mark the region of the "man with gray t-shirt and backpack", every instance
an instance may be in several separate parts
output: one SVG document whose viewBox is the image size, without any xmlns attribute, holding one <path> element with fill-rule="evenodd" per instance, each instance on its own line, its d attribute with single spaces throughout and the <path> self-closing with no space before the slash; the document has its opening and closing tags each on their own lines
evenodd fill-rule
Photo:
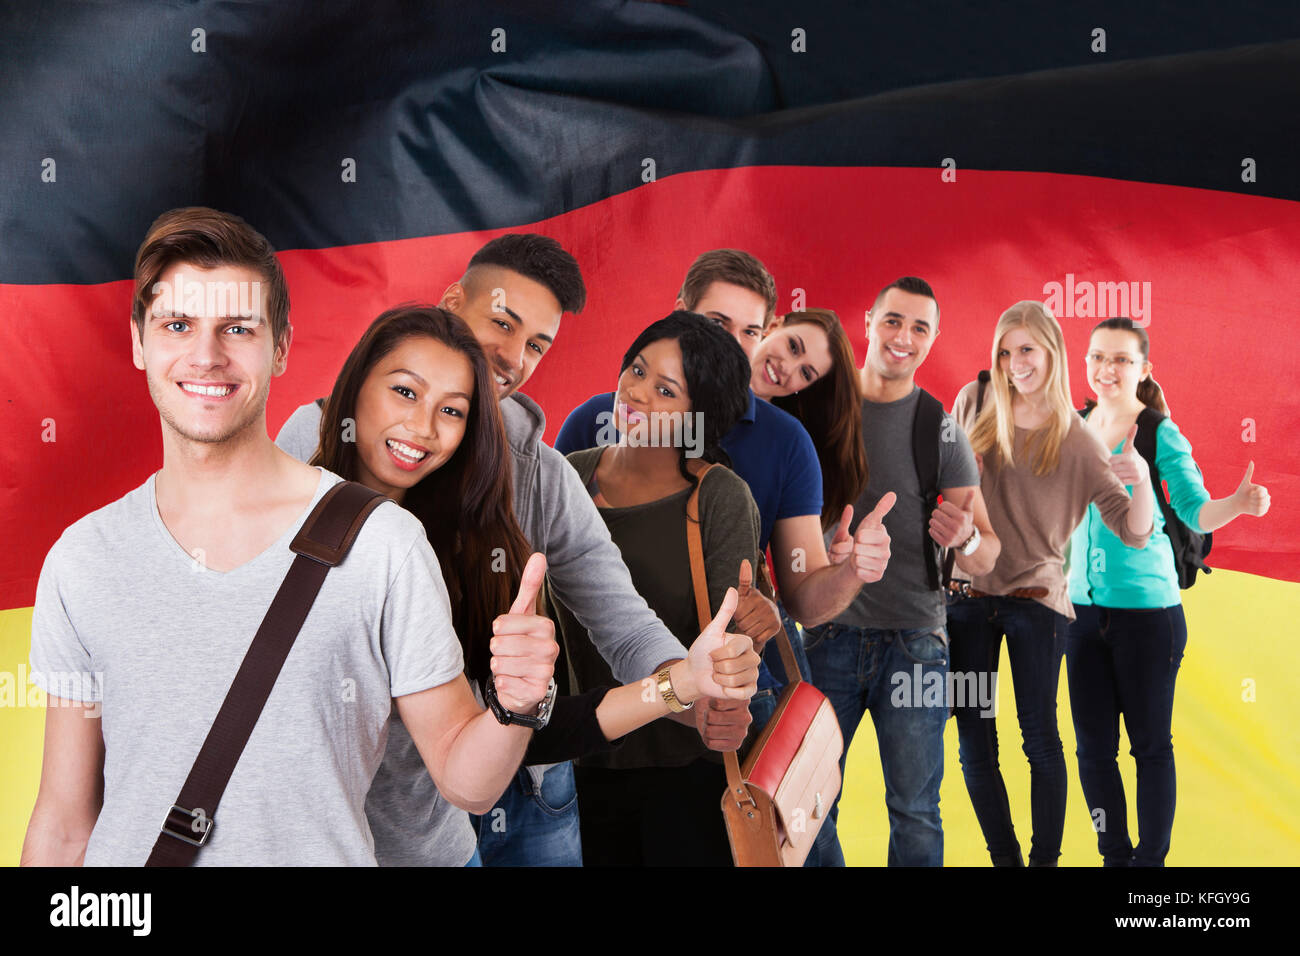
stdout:
<svg viewBox="0 0 1300 956">
<path fill-rule="evenodd" d="M 932 288 L 921 278 L 903 277 L 883 288 L 867 316 L 867 358 L 860 372 L 863 436 L 870 477 L 853 510 L 866 516 L 888 490 L 897 493 L 897 503 L 883 520 L 891 539 L 891 557 L 881 581 L 863 586 L 849 608 L 830 623 L 805 629 L 805 643 L 815 685 L 830 699 L 840 723 L 847 752 L 858 723 L 868 711 L 876 728 L 890 820 L 889 865 L 940 866 L 943 859 L 943 834 L 938 804 L 943 768 L 943 731 L 949 712 L 948 648 L 941 548 L 956 549 L 955 562 L 970 575 L 988 573 L 1001 547 L 990 528 L 980 489 L 976 462 L 963 430 L 945 413 L 939 401 L 915 385 L 914 376 L 939 332 L 939 309 Z"/>
<path fill-rule="evenodd" d="M 131 330 L 134 364 L 143 371 L 162 423 L 164 466 L 138 489 L 70 526 L 49 551 L 36 591 L 31 657 L 35 681 L 49 693 L 41 784 L 21 855 L 24 865 L 376 865 L 364 808 L 395 707 L 443 797 L 458 808 L 481 813 L 490 808 L 511 780 L 533 731 L 501 722 L 478 705 L 468 686 L 440 567 L 419 521 L 393 502 L 283 453 L 267 436 L 265 410 L 271 378 L 284 372 L 292 337 L 284 275 L 267 240 L 237 217 L 200 207 L 165 212 L 151 227 L 137 255 Z M 499 696 L 510 711 L 532 715 L 545 699 L 558 649 L 550 621 L 532 613 L 546 562 L 533 556 L 510 614 L 497 617 L 514 655 L 493 657 Z M 445 857 L 470 862 L 475 841 L 458 810 L 459 825 L 446 828 Z"/>
</svg>

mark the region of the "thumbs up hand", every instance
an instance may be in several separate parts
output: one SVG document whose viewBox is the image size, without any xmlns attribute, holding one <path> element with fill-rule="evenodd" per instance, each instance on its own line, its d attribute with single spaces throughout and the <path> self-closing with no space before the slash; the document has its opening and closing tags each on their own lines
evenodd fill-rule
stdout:
<svg viewBox="0 0 1300 956">
<path fill-rule="evenodd" d="M 848 559 L 852 552 L 854 541 L 848 530 L 853 516 L 853 504 L 847 504 L 843 512 L 839 524 L 828 548 L 828 557 L 830 565 L 839 565 Z"/>
<path fill-rule="evenodd" d="M 536 613 L 537 596 L 546 573 L 546 559 L 541 553 L 533 553 L 524 569 L 516 598 L 508 613 L 495 618 L 490 646 L 492 654 L 490 665 L 498 698 L 503 706 L 515 713 L 531 714 L 546 697 L 559 650 L 552 620 Z"/>
<path fill-rule="evenodd" d="M 1266 487 L 1252 483 L 1254 464 L 1252 460 L 1248 465 L 1245 474 L 1233 495 L 1240 514 L 1246 514 L 1259 517 L 1267 513 L 1270 506 L 1270 497 Z"/>
<path fill-rule="evenodd" d="M 933 512 L 929 523 L 929 535 L 942 547 L 949 548 L 961 546 L 969 540 L 974 532 L 974 489 L 967 493 L 961 506 L 945 498 Z"/>
<path fill-rule="evenodd" d="M 890 555 L 890 537 L 883 525 L 883 519 L 896 503 L 896 494 L 891 491 L 882 496 L 874 510 L 861 521 L 854 535 L 850 560 L 856 576 L 864 583 L 874 583 L 883 577 Z M 842 520 L 842 526 L 848 526 Z"/>
<path fill-rule="evenodd" d="M 726 624 L 737 611 L 738 599 L 737 589 L 729 587 L 717 614 L 690 646 L 687 659 L 694 688 L 700 696 L 746 700 L 756 692 L 759 658 L 749 637 L 743 634 L 726 633 Z"/>
<path fill-rule="evenodd" d="M 782 626 L 777 606 L 753 586 L 753 574 L 749 560 L 740 562 L 738 601 L 732 624 L 732 631 L 751 637 L 755 651 L 761 651 L 766 641 L 773 637 Z"/>
<path fill-rule="evenodd" d="M 1120 453 L 1110 456 L 1109 462 L 1112 471 L 1124 485 L 1132 486 L 1135 490 L 1149 480 L 1149 468 L 1144 458 L 1135 450 L 1134 443 L 1138 427 L 1135 423 L 1130 429 Z"/>
</svg>

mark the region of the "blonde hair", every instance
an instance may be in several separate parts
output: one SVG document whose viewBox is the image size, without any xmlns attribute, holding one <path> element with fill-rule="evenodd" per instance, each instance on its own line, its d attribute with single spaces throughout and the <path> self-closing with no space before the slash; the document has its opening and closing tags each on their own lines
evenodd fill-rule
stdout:
<svg viewBox="0 0 1300 956">
<path fill-rule="evenodd" d="M 1008 375 L 1001 370 L 998 354 L 1005 336 L 1014 329 L 1023 328 L 1046 353 L 1048 358 L 1047 380 L 1044 385 L 1051 409 L 1049 420 L 1032 432 L 1023 450 L 1033 465 L 1034 475 L 1046 475 L 1055 470 L 1059 462 L 1061 445 L 1070 430 L 1075 413 L 1071 403 L 1065 342 L 1060 326 L 1050 310 L 1041 302 L 1026 299 L 1008 308 L 999 319 L 993 339 L 990 377 L 991 401 L 986 400 L 970 431 L 970 442 L 976 454 L 987 455 L 995 448 L 1005 466 L 1014 467 L 1015 428 L 1012 407 L 1012 387 Z"/>
</svg>

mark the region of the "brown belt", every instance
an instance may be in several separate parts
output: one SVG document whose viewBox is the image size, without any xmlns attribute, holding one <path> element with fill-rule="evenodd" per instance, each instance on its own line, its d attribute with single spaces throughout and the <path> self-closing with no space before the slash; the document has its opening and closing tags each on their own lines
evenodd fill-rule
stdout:
<svg viewBox="0 0 1300 956">
<path fill-rule="evenodd" d="M 977 598 L 1001 596 L 1028 599 L 1039 599 L 1048 596 L 1049 589 L 1042 587 L 1016 588 L 1003 595 L 995 595 L 975 589 L 968 582 L 960 581 L 951 581 L 948 585 L 948 591 L 966 597 L 973 597 Z"/>
</svg>

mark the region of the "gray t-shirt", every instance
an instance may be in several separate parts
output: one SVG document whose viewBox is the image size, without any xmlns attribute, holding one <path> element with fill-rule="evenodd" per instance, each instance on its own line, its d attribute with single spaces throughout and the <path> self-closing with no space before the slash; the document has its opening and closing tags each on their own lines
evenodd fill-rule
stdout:
<svg viewBox="0 0 1300 956">
<path fill-rule="evenodd" d="M 100 704 L 105 752 L 103 805 L 85 852 L 86 865 L 141 865 L 146 861 L 168 809 L 177 797 L 256 630 L 294 557 L 288 546 L 317 501 L 340 478 L 324 469 L 313 502 L 273 546 L 240 567 L 224 573 L 206 569 L 173 539 L 157 512 L 154 477 L 119 500 L 69 526 L 47 555 L 38 585 L 33 616 L 31 662 L 37 684 L 54 696 Z M 418 520 L 395 504 L 384 503 L 371 514 L 343 563 L 330 570 L 215 811 L 212 835 L 197 857 L 198 865 L 376 865 L 373 842 L 363 805 L 385 747 L 392 698 L 438 686 L 460 675 L 464 665 L 437 559 Z M 463 813 L 447 833 L 461 864 L 469 859 L 475 842 Z"/>
<path fill-rule="evenodd" d="M 941 591 L 929 589 L 920 533 L 928 520 L 912 453 L 912 429 L 921 391 L 915 387 L 907 397 L 888 403 L 862 402 L 862 432 L 869 470 L 869 483 L 854 505 L 853 528 L 892 489 L 898 500 L 883 521 L 890 536 L 890 560 L 881 581 L 863 586 L 846 611 L 835 619 L 837 623 L 860 628 L 899 629 L 937 627 L 946 621 L 946 604 Z M 965 431 L 946 413 L 938 433 L 940 488 L 979 486 L 978 470 Z"/>
</svg>

